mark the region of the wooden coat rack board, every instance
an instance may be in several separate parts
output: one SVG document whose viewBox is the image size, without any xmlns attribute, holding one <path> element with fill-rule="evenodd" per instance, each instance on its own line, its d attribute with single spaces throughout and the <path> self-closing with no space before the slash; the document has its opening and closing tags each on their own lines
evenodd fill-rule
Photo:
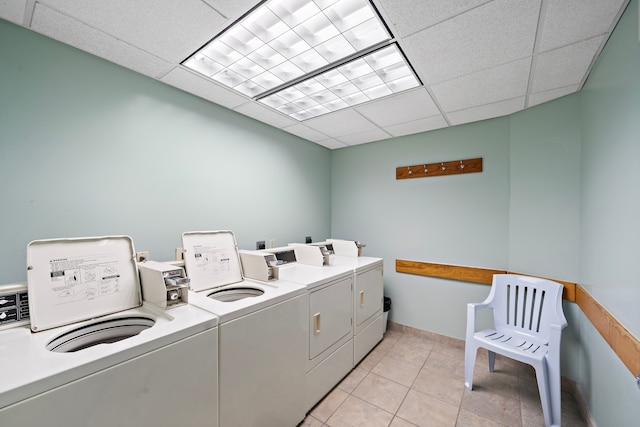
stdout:
<svg viewBox="0 0 640 427">
<path fill-rule="evenodd" d="M 436 176 L 482 172 L 482 158 L 468 159 L 451 161 L 396 167 L 396 179 L 403 179 L 420 178 Z"/>
</svg>

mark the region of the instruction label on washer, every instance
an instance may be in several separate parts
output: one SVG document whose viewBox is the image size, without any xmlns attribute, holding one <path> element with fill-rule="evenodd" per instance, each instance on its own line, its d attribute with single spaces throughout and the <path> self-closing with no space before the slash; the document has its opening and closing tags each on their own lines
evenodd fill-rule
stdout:
<svg viewBox="0 0 640 427">
<path fill-rule="evenodd" d="M 44 240 L 30 242 L 27 251 L 27 261 L 28 291 L 32 331 L 38 331 L 136 307 L 142 303 L 141 299 L 138 274 L 134 256 L 135 252 L 131 238 L 127 236 L 108 236 L 95 238 Z"/>
<path fill-rule="evenodd" d="M 194 292 L 243 281 L 242 272 L 233 234 L 224 232 L 199 232 L 183 234 L 183 246 L 185 250 L 185 265 L 187 274 L 190 279 L 190 287 Z"/>
<path fill-rule="evenodd" d="M 63 304 L 81 300 L 89 300 L 116 293 L 120 290 L 120 276 L 117 254 L 102 254 L 89 257 L 80 257 L 53 259 L 49 261 L 50 269 L 50 289 L 57 301 L 53 304 Z"/>
<path fill-rule="evenodd" d="M 222 274 L 225 274 L 231 270 L 230 263 L 231 259 L 228 248 L 223 248 L 199 245 L 194 247 L 194 255 L 196 267 L 203 273 L 215 276 Z"/>
</svg>

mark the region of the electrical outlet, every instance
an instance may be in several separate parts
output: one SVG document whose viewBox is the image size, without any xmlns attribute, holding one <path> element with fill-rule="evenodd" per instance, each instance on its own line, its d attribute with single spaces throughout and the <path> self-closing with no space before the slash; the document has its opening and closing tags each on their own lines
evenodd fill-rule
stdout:
<svg viewBox="0 0 640 427">
<path fill-rule="evenodd" d="M 256 250 L 262 250 L 266 248 L 265 243 L 265 241 L 257 241 L 256 244 Z"/>
<path fill-rule="evenodd" d="M 180 261 L 184 260 L 184 248 L 176 248 L 175 251 L 175 259 L 176 261 Z"/>
<path fill-rule="evenodd" d="M 269 248 L 275 248 L 275 239 L 270 239 L 269 242 Z"/>
<path fill-rule="evenodd" d="M 305 239 L 305 243 L 308 244 L 312 243 L 312 237 L 310 236 L 306 236 Z"/>
<path fill-rule="evenodd" d="M 136 261 L 139 262 L 144 262 L 148 260 L 149 256 L 149 252 L 145 251 L 141 252 L 136 252 Z"/>
</svg>

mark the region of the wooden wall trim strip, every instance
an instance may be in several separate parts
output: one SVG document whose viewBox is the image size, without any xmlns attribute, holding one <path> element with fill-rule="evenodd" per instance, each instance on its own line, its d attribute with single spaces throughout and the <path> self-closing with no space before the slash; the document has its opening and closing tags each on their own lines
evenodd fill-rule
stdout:
<svg viewBox="0 0 640 427">
<path fill-rule="evenodd" d="M 421 275 L 444 278 L 491 285 L 494 274 L 503 274 L 507 271 L 471 267 L 413 261 L 405 260 L 396 260 L 396 271 L 398 272 Z"/>
<path fill-rule="evenodd" d="M 586 316 L 625 365 L 634 376 L 640 375 L 640 341 L 632 334 L 607 310 L 598 302 L 582 287 L 578 285 L 576 288 L 576 302 Z"/>
<path fill-rule="evenodd" d="M 549 278 L 564 285 L 563 298 L 577 304 L 588 319 L 594 326 L 633 375 L 636 376 L 640 374 L 640 340 L 632 334 L 610 313 L 583 288 L 578 284 Z M 493 274 L 504 274 L 508 271 L 442 264 L 396 259 L 396 272 L 464 281 L 491 285 Z M 508 272 L 512 274 L 523 274 L 515 272 Z"/>
<path fill-rule="evenodd" d="M 416 261 L 402 260 L 396 259 L 396 272 L 450 279 L 492 285 L 493 274 L 503 274 L 507 273 L 532 276 L 528 274 L 491 269 L 443 264 Z M 564 285 L 563 298 L 572 302 L 576 302 L 576 283 L 547 278 L 547 279 L 555 281 Z"/>
</svg>

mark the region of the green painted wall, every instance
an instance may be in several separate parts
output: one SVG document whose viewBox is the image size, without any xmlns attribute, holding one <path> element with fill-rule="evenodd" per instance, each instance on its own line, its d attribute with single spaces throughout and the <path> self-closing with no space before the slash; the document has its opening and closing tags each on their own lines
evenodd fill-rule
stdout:
<svg viewBox="0 0 640 427">
<path fill-rule="evenodd" d="M 330 225 L 331 156 L 329 150 L 128 70 L 4 21 L 0 20 L 0 171 L 2 208 L 0 212 L 0 268 L 3 284 L 26 280 L 26 245 L 35 239 L 121 234 L 132 235 L 137 250 L 148 250 L 153 259 L 172 260 L 183 231 L 227 229 L 234 230 L 240 247 L 255 249 L 255 241 L 275 239 L 277 244 L 299 241 L 309 234 L 318 240 L 329 237 Z"/>
<path fill-rule="evenodd" d="M 367 243 L 366 253 L 385 257 L 385 293 L 392 297 L 391 321 L 463 339 L 466 301 L 482 301 L 489 287 L 452 281 L 395 273 L 394 259 L 407 259 L 494 268 L 501 268 L 581 283 L 636 336 L 640 338 L 640 284 L 637 273 L 640 234 L 640 170 L 634 163 L 640 156 L 640 44 L 638 32 L 638 0 L 632 0 L 581 92 L 503 118 L 332 151 L 332 235 L 360 239 Z M 640 417 L 639 395 L 633 377 L 575 303 L 563 304 L 570 326 L 563 332 L 562 374 L 578 382 L 593 418 L 598 426 L 636 426 Z M 484 157 L 484 172 L 474 175 L 395 181 L 394 171 L 397 166 L 471 157 Z"/>
<path fill-rule="evenodd" d="M 580 283 L 639 339 L 640 337 L 640 278 L 638 271 L 640 251 L 640 168 L 635 166 L 640 155 L 640 45 L 638 0 L 632 0 L 598 60 L 581 93 L 581 131 L 582 135 L 581 178 L 581 266 Z M 578 340 L 580 351 L 578 380 L 598 426 L 637 426 L 640 419 L 640 394 L 632 374 L 628 371 L 581 312 Z"/>
<path fill-rule="evenodd" d="M 637 303 L 640 299 L 640 279 L 637 272 L 640 255 L 640 168 L 635 166 L 640 156 L 640 44 L 638 26 L 638 0 L 631 2 L 593 70 L 581 93 L 583 146 L 582 151 L 582 236 L 583 242 L 581 283 L 637 336 L 640 336 L 640 310 Z"/>
<path fill-rule="evenodd" d="M 510 152 L 509 243 L 509 270 L 576 282 L 579 276 L 580 208 L 580 137 L 579 96 L 569 96 L 532 108 L 511 116 Z"/>
<path fill-rule="evenodd" d="M 333 151 L 332 212 L 332 236 L 359 239 L 367 245 L 364 253 L 385 258 L 385 293 L 392 298 L 391 320 L 399 323 L 459 338 L 463 338 L 467 303 L 484 299 L 489 292 L 487 286 L 395 273 L 395 259 L 402 259 L 457 264 L 491 268 L 507 268 L 508 254 L 509 192 L 509 118 L 504 118 L 403 137 Z M 478 157 L 483 157 L 483 173 L 403 180 L 395 180 L 395 167 Z"/>
</svg>

